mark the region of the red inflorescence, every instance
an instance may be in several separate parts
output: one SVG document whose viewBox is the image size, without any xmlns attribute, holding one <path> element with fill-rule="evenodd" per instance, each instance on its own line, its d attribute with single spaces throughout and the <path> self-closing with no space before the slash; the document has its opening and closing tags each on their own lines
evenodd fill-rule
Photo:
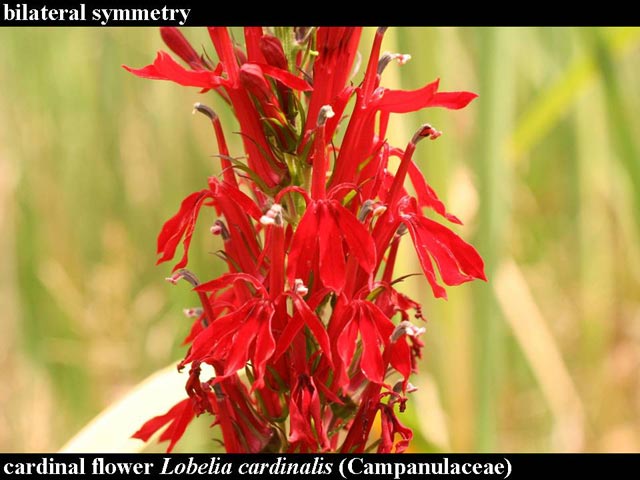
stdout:
<svg viewBox="0 0 640 480">
<path fill-rule="evenodd" d="M 405 451 L 413 434 L 395 415 L 404 409 L 407 394 L 415 389 L 408 381 L 421 354 L 423 328 L 411 323 L 411 310 L 417 320 L 423 319 L 420 305 L 395 289 L 394 266 L 401 237 L 408 232 L 435 297 L 447 297 L 442 282 L 448 286 L 485 278 L 483 262 L 477 251 L 446 226 L 424 215 L 425 207 L 454 223 L 462 223 L 445 208 L 412 159 L 417 143 L 424 138 L 436 139 L 442 133 L 425 123 L 403 149 L 389 145 L 385 138 L 390 114 L 412 112 L 428 107 L 463 108 L 477 96 L 469 92 L 438 92 L 438 80 L 414 91 L 392 90 L 380 85 L 382 71 L 393 58 L 404 64 L 408 55 L 380 54 L 385 28 L 377 30 L 363 80 L 357 86 L 351 83 L 362 28 L 334 27 L 278 29 L 278 37 L 259 27 L 244 28 L 244 49 L 233 42 L 227 28 L 208 28 L 219 62 L 198 53 L 176 28 L 161 28 L 164 43 L 190 67 L 185 68 L 161 50 L 152 64 L 140 69 L 125 68 L 139 77 L 165 80 L 217 93 L 232 109 L 239 122 L 246 162 L 230 156 L 218 115 L 200 102 L 194 107 L 211 120 L 218 145 L 222 174 L 210 177 L 206 188 L 186 196 L 175 216 L 166 222 L 158 237 L 158 263 L 173 260 L 181 242 L 184 252 L 169 280 L 187 279 L 198 295 L 202 308 L 188 310 L 195 320 L 186 341 L 190 347 L 179 368 L 189 367 L 186 398 L 167 412 L 148 421 L 134 436 L 145 441 L 166 425 L 160 440 L 169 440 L 169 452 L 195 417 L 207 412 L 214 416 L 227 452 L 362 452 L 377 444 L 377 452 Z M 210 230 L 223 240 L 227 274 L 202 284 L 186 267 L 191 239 L 201 207 L 213 207 L 218 218 Z M 202 364 L 211 366 L 216 374 L 203 380 Z M 390 157 L 401 160 L 395 173 L 387 169 Z M 405 189 L 407 175 L 416 193 L 414 198 Z M 353 109 L 347 113 L 348 101 L 354 97 Z"/>
</svg>

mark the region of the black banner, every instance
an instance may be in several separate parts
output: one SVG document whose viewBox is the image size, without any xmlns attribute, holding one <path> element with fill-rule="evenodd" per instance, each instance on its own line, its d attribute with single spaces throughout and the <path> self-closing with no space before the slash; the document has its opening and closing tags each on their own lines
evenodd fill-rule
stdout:
<svg viewBox="0 0 640 480">
<path fill-rule="evenodd" d="M 344 2 L 270 2 L 266 1 L 243 4 L 236 2 L 200 2 L 177 0 L 134 0 L 126 2 L 121 0 L 101 1 L 93 3 L 80 0 L 23 1 L 0 1 L 0 26 L 170 26 L 323 25 L 353 25 L 376 26 L 380 25 L 479 26 L 512 26 L 541 25 L 558 26 L 581 25 L 629 25 L 632 21 L 628 15 L 621 15 L 625 10 L 610 6 L 606 9 L 568 8 L 561 11 L 535 6 L 527 6 L 510 10 L 483 2 L 460 7 L 457 3 L 419 4 L 396 2 L 386 4 L 364 4 L 347 8 Z"/>
<path fill-rule="evenodd" d="M 208 477 L 235 478 L 269 478 L 380 479 L 406 480 L 425 477 L 456 478 L 516 479 L 533 478 L 542 479 L 563 476 L 597 478 L 611 478 L 635 476 L 640 468 L 640 454 L 399 454 L 395 455 L 355 454 L 351 455 L 321 454 L 244 455 L 240 454 L 86 454 L 1 454 L 0 459 L 0 473 L 6 477 L 63 476 L 67 478 L 99 478 L 140 476 L 183 479 Z"/>
</svg>

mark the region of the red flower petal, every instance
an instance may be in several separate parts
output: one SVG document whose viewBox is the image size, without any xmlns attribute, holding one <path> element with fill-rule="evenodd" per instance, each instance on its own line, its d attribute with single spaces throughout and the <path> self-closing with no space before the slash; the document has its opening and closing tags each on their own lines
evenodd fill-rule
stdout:
<svg viewBox="0 0 640 480">
<path fill-rule="evenodd" d="M 318 227 L 319 263 L 320 275 L 322 283 L 336 292 L 341 292 L 345 284 L 345 272 L 346 268 L 344 251 L 343 250 L 341 233 L 332 216 L 328 209 L 326 202 L 318 202 L 317 208 L 318 214 Z"/>
<path fill-rule="evenodd" d="M 226 287 L 237 281 L 246 281 L 252 285 L 265 296 L 267 295 L 264 285 L 259 280 L 253 276 L 245 273 L 227 273 L 213 280 L 198 285 L 194 290 L 200 292 L 214 292 Z"/>
<path fill-rule="evenodd" d="M 385 370 L 378 339 L 377 329 L 374 322 L 366 308 L 361 308 L 358 318 L 359 324 L 359 329 L 363 345 L 362 356 L 360 362 L 360 368 L 367 378 L 373 382 L 378 383 L 382 383 L 384 378 Z"/>
<path fill-rule="evenodd" d="M 337 202 L 331 202 L 330 207 L 339 225 L 341 234 L 349 247 L 349 253 L 355 256 L 362 267 L 367 273 L 371 273 L 376 265 L 376 256 L 375 245 L 371 235 L 362 223 L 349 211 Z"/>
<path fill-rule="evenodd" d="M 286 86 L 292 89 L 300 91 L 309 91 L 313 89 L 306 81 L 296 76 L 285 70 L 280 69 L 267 64 L 259 64 L 260 67 L 263 73 L 279 81 Z"/>
<path fill-rule="evenodd" d="M 357 321 L 354 321 L 354 317 L 358 312 L 354 306 L 348 306 L 342 313 L 343 328 L 338 333 L 336 345 L 339 355 L 343 362 L 345 367 L 349 367 L 355 351 L 358 331 L 358 325 Z"/>
<path fill-rule="evenodd" d="M 424 108 L 437 106 L 452 109 L 460 109 L 464 107 L 478 95 L 470 92 L 437 92 L 439 79 L 419 89 L 410 91 L 400 90 L 385 90 L 382 96 L 376 103 L 376 107 L 384 112 L 395 113 L 405 113 L 417 111 Z"/>
<path fill-rule="evenodd" d="M 275 350 L 276 343 L 273 336 L 271 323 L 274 313 L 274 309 L 262 309 L 259 321 L 259 328 L 256 335 L 255 346 L 252 356 L 252 362 L 254 370 L 255 379 L 251 390 L 264 387 L 264 376 L 267 362 L 272 356 Z M 243 337 L 239 335 L 236 340 L 240 343 L 244 341 Z"/>
<path fill-rule="evenodd" d="M 440 92 L 436 93 L 429 106 L 434 107 L 441 107 L 449 109 L 461 109 L 467 106 L 471 101 L 475 99 L 478 95 L 474 93 L 465 91 L 461 91 L 457 92 Z"/>
<path fill-rule="evenodd" d="M 331 363 L 331 351 L 328 334 L 323 324 L 315 313 L 310 308 L 304 300 L 298 295 L 296 294 L 292 296 L 296 310 L 298 311 L 304 320 L 304 322 L 309 328 L 318 342 L 322 352 L 328 359 Z"/>
<path fill-rule="evenodd" d="M 446 297 L 444 289 L 437 284 L 429 256 L 435 260 L 444 282 L 448 285 L 458 285 L 476 278 L 486 280 L 484 272 L 484 262 L 476 250 L 448 228 L 425 217 L 412 214 L 403 216 L 403 221 L 407 226 L 413 240 L 424 271 L 432 287 L 436 297 Z"/>
<path fill-rule="evenodd" d="M 333 138 L 335 132 L 338 126 L 343 119 L 342 116 L 349 100 L 356 88 L 352 86 L 347 86 L 341 93 L 336 96 L 331 105 L 334 112 L 334 116 L 327 120 L 325 131 L 325 138 Z"/>
<path fill-rule="evenodd" d="M 367 301 L 364 305 L 371 319 L 374 323 L 376 331 L 378 331 L 383 340 L 383 344 L 387 345 L 395 327 L 391 321 L 377 305 Z"/>
<path fill-rule="evenodd" d="M 199 361 L 203 361 L 210 357 L 212 350 L 215 350 L 216 358 L 222 358 L 227 347 L 232 343 L 233 335 L 252 313 L 255 306 L 255 301 L 249 301 L 235 311 L 216 319 L 199 334 L 195 338 L 187 355 L 181 363 L 186 364 L 195 360 Z"/>
<path fill-rule="evenodd" d="M 184 86 L 191 86 L 208 89 L 216 88 L 222 85 L 224 81 L 222 78 L 207 70 L 201 70 L 195 71 L 191 70 L 187 70 L 173 60 L 169 54 L 160 50 L 153 64 L 140 69 L 136 69 L 122 65 L 126 70 L 142 78 L 162 80 L 169 80 Z"/>
<path fill-rule="evenodd" d="M 431 286 L 434 296 L 438 298 L 447 298 L 446 290 L 442 286 L 438 284 L 430 257 L 428 251 L 427 242 L 424 238 L 424 231 L 415 228 L 413 222 L 407 221 L 405 223 L 407 226 L 412 239 L 422 268 L 425 275 Z"/>
<path fill-rule="evenodd" d="M 279 359 L 282 354 L 291 346 L 294 339 L 297 334 L 303 327 L 305 323 L 302 315 L 298 313 L 294 313 L 287 323 L 278 340 L 274 356 L 275 360 Z"/>
<path fill-rule="evenodd" d="M 195 338 L 198 335 L 204 330 L 203 320 L 205 316 L 203 312 L 193 323 L 191 329 L 187 337 L 183 340 L 182 345 L 187 345 L 191 343 Z"/>
<path fill-rule="evenodd" d="M 226 362 L 225 376 L 233 374 L 238 370 L 244 367 L 249 357 L 249 348 L 258 334 L 260 323 L 260 309 L 254 308 L 247 316 L 234 337 Z"/>
<path fill-rule="evenodd" d="M 318 226 L 318 220 L 316 216 L 316 202 L 308 203 L 307 209 L 299 223 L 291 240 L 291 247 L 288 255 L 287 274 L 289 284 L 293 286 L 295 278 L 300 278 L 306 282 L 310 274 L 315 254 L 315 247 L 317 242 Z"/>
<path fill-rule="evenodd" d="M 170 219 L 165 223 L 158 236 L 157 243 L 157 253 L 163 255 L 157 260 L 157 264 L 170 260 L 174 257 L 177 246 L 180 240 L 184 236 L 183 244 L 184 248 L 184 253 L 183 257 L 179 263 L 174 266 L 174 271 L 185 266 L 188 261 L 188 250 L 198 214 L 204 200 L 210 196 L 209 190 L 200 190 L 202 191 L 192 193 L 182 201 L 179 211 Z"/>
<path fill-rule="evenodd" d="M 220 189 L 219 193 L 232 200 L 240 206 L 245 212 L 256 220 L 260 219 L 263 213 L 253 200 L 238 188 L 225 182 L 220 182 L 216 177 L 211 177 L 209 180 L 209 185 L 215 190 Z"/>
<path fill-rule="evenodd" d="M 425 236 L 430 252 L 437 264 L 444 282 L 448 285 L 457 285 L 478 278 L 486 281 L 484 270 L 484 262 L 474 247 L 467 243 L 463 239 L 446 227 L 426 217 L 417 217 L 421 229 L 429 233 Z"/>
<path fill-rule="evenodd" d="M 389 345 L 390 351 L 389 357 L 391 365 L 402 375 L 405 381 L 407 381 L 412 371 L 411 351 L 407 343 L 406 338 L 402 338 L 394 343 Z"/>
<path fill-rule="evenodd" d="M 425 206 L 432 209 L 453 223 L 462 225 L 462 222 L 455 216 L 447 212 L 444 204 L 438 197 L 436 193 L 430 185 L 426 181 L 422 173 L 418 168 L 414 161 L 409 162 L 408 174 L 416 192 L 418 202 L 421 207 Z"/>
<path fill-rule="evenodd" d="M 174 406 L 166 413 L 150 419 L 136 432 L 131 437 L 145 441 L 149 440 L 151 436 L 168 423 L 168 427 L 160 438 L 160 441 L 171 440 L 167 448 L 167 453 L 171 452 L 176 444 L 183 435 L 188 425 L 195 416 L 191 398 L 187 398 Z"/>
</svg>

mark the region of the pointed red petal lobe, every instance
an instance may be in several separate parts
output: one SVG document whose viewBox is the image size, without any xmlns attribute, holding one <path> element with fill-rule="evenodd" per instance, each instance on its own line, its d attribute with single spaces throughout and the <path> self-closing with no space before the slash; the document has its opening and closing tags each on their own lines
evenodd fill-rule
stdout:
<svg viewBox="0 0 640 480">
<path fill-rule="evenodd" d="M 377 331 L 374 323 L 365 308 L 361 308 L 359 315 L 359 328 L 363 346 L 362 357 L 360 363 L 360 367 L 367 378 L 373 382 L 382 383 L 384 378 L 384 366 L 382 357 L 379 346 Z"/>
<path fill-rule="evenodd" d="M 198 214 L 204 200 L 210 196 L 209 190 L 203 190 L 198 192 L 195 192 L 185 198 L 181 204 L 179 211 L 170 219 L 164 225 L 157 239 L 157 253 L 163 255 L 158 259 L 157 264 L 170 260 L 174 257 L 176 248 L 180 240 L 184 236 L 183 244 L 184 246 L 184 255 L 180 262 L 174 267 L 174 271 L 185 266 L 188 260 L 188 250 Z"/>
<path fill-rule="evenodd" d="M 400 90 L 385 90 L 382 98 L 377 101 L 377 107 L 384 112 L 395 113 L 405 113 L 417 111 L 424 108 L 431 107 L 442 107 L 450 109 L 462 109 L 478 95 L 470 92 L 437 92 L 439 79 L 419 89 L 410 91 Z"/>
<path fill-rule="evenodd" d="M 444 204 L 438 197 L 436 193 L 430 185 L 426 181 L 422 173 L 418 168 L 414 161 L 411 161 L 408 169 L 408 173 L 417 195 L 417 199 L 420 206 L 425 206 L 432 209 L 437 213 L 441 215 L 453 223 L 462 225 L 462 222 L 455 216 L 447 212 Z"/>
<path fill-rule="evenodd" d="M 327 332 L 323 324 L 315 313 L 310 308 L 304 300 L 299 295 L 295 294 L 293 297 L 294 304 L 296 309 L 300 314 L 318 342 L 323 354 L 328 358 L 329 362 L 331 362 L 331 351 L 329 339 Z"/>
<path fill-rule="evenodd" d="M 233 340 L 228 358 L 226 360 L 226 365 L 225 376 L 233 374 L 238 370 L 244 367 L 249 356 L 249 349 L 254 341 L 258 333 L 260 324 L 259 319 L 259 312 L 254 308 L 246 319 L 245 323 L 239 328 Z"/>
<path fill-rule="evenodd" d="M 486 281 L 484 270 L 484 262 L 474 247 L 469 244 L 448 228 L 436 222 L 425 217 L 418 217 L 418 221 L 429 250 L 437 264 L 442 276 L 443 281 L 448 285 L 457 285 L 478 278 Z"/>
<path fill-rule="evenodd" d="M 341 233 L 332 216 L 325 202 L 318 202 L 319 232 L 318 231 L 319 242 L 319 258 L 320 276 L 323 284 L 337 292 L 341 292 L 345 284 L 345 274 L 346 266 Z"/>
<path fill-rule="evenodd" d="M 296 76 L 285 70 L 280 69 L 267 64 L 261 64 L 260 67 L 264 74 L 282 82 L 286 86 L 292 89 L 300 91 L 309 91 L 313 89 L 306 81 Z"/>
<path fill-rule="evenodd" d="M 361 266 L 367 273 L 371 273 L 375 267 L 376 263 L 376 255 L 374 242 L 369 232 L 359 220 L 349 211 L 337 202 L 332 202 L 330 207 L 339 225 L 341 234 L 349 247 L 349 252 L 357 258 Z"/>
<path fill-rule="evenodd" d="M 430 257 L 428 251 L 427 242 L 421 230 L 416 229 L 413 223 L 409 221 L 404 221 L 405 225 L 407 226 L 412 239 L 422 268 L 425 275 L 431 286 L 433 293 L 436 298 L 448 298 L 445 290 L 442 286 L 438 284 Z"/>
<path fill-rule="evenodd" d="M 167 80 L 166 76 L 159 72 L 155 65 L 151 64 L 139 69 L 134 68 L 124 65 L 121 66 L 126 70 L 141 78 L 149 79 L 154 80 Z"/>
<path fill-rule="evenodd" d="M 176 444 L 183 435 L 188 425 L 195 416 L 191 399 L 187 398 L 174 406 L 166 413 L 150 419 L 136 432 L 131 436 L 146 442 L 151 436 L 164 426 L 168 424 L 168 428 L 161 436 L 160 441 L 171 440 L 167 448 L 167 453 L 171 452 Z"/>
<path fill-rule="evenodd" d="M 244 273 L 227 273 L 213 280 L 198 285 L 194 290 L 200 292 L 214 292 L 226 287 L 235 282 L 242 280 L 250 284 L 262 293 L 266 295 L 266 291 L 263 284 L 258 279 L 251 275 Z"/>
<path fill-rule="evenodd" d="M 475 99 L 478 95 L 474 93 L 465 91 L 460 91 L 458 92 L 440 92 L 435 94 L 429 106 L 434 107 L 440 107 L 457 110 L 466 107 L 471 101 Z"/>
<path fill-rule="evenodd" d="M 326 138 L 333 138 L 335 132 L 342 119 L 343 113 L 351 96 L 356 88 L 352 86 L 347 86 L 340 94 L 336 96 L 331 105 L 335 115 L 327 121 L 326 125 L 325 134 Z"/>
<path fill-rule="evenodd" d="M 140 69 L 136 69 L 126 66 L 122 66 L 128 71 L 142 78 L 162 80 L 169 80 L 184 86 L 190 86 L 208 89 L 216 88 L 222 85 L 224 80 L 210 71 L 206 70 L 201 70 L 197 71 L 187 70 L 172 59 L 167 52 L 159 51 L 153 64 Z"/>
<path fill-rule="evenodd" d="M 302 315 L 296 313 L 290 318 L 280 336 L 277 343 L 276 349 L 274 353 L 274 359 L 277 360 L 291 345 L 296 335 L 303 327 L 305 323 Z"/>
<path fill-rule="evenodd" d="M 431 261 L 430 256 L 435 260 L 444 282 L 448 285 L 458 285 L 476 278 L 486 280 L 483 260 L 475 249 L 446 227 L 425 217 L 412 214 L 403 216 L 402 221 L 407 226 L 412 238 L 424 272 L 432 287 L 435 296 L 446 298 L 446 292 L 437 282 Z"/>
<path fill-rule="evenodd" d="M 411 352 L 406 340 L 406 338 L 402 338 L 390 345 L 390 363 L 403 377 L 406 382 L 408 380 L 411 373 Z"/>
<path fill-rule="evenodd" d="M 348 369 L 353 359 L 357 344 L 358 326 L 358 322 L 355 320 L 350 320 L 345 326 L 343 330 L 341 331 L 337 340 L 337 348 L 339 356 L 343 363 L 343 368 Z"/>
<path fill-rule="evenodd" d="M 429 106 L 438 88 L 439 80 L 435 81 L 419 89 L 410 91 L 404 90 L 392 90 L 386 89 L 383 94 L 382 98 L 378 100 L 377 107 L 384 112 L 397 113 L 404 113 L 416 111 Z"/>
<path fill-rule="evenodd" d="M 288 255 L 287 274 L 289 284 L 293 286 L 295 278 L 300 278 L 306 282 L 311 271 L 317 242 L 318 228 L 318 220 L 316 214 L 316 203 L 310 203 L 307 208 L 291 240 L 291 247 Z"/>
<path fill-rule="evenodd" d="M 215 178 L 211 178 L 209 184 L 215 186 L 220 189 L 220 194 L 238 204 L 248 215 L 257 220 L 261 218 L 262 214 L 261 210 L 252 199 L 238 188 L 225 182 L 221 182 Z"/>
<path fill-rule="evenodd" d="M 392 334 L 395 327 L 391 321 L 379 307 L 375 304 L 368 302 L 365 303 L 367 312 L 374 324 L 376 329 L 384 340 L 385 346 Z"/>
<path fill-rule="evenodd" d="M 251 389 L 262 388 L 264 385 L 264 376 L 267 362 L 272 356 L 275 350 L 276 343 L 273 336 L 271 323 L 274 312 L 273 310 L 269 311 L 264 310 L 261 314 L 259 321 L 260 321 L 259 329 L 256 336 L 255 349 L 252 356 L 255 375 L 255 380 Z M 242 341 L 242 336 L 238 340 Z"/>
</svg>

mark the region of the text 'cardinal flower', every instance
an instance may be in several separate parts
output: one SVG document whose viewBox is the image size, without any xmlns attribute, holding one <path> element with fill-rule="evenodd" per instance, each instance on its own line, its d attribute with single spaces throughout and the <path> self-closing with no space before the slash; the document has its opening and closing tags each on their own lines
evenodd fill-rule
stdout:
<svg viewBox="0 0 640 480">
<path fill-rule="evenodd" d="M 184 198 L 176 214 L 162 227 L 157 242 L 158 264 L 178 257 L 168 281 L 191 286 L 201 305 L 184 311 L 194 321 L 185 342 L 190 347 L 178 368 L 190 370 L 184 400 L 148 421 L 134 436 L 146 441 L 160 429 L 170 452 L 196 416 L 211 414 L 227 452 L 365 452 L 403 452 L 414 435 L 398 418 L 414 388 L 409 381 L 421 357 L 422 307 L 395 288 L 403 278 L 394 271 L 401 238 L 410 238 L 434 297 L 446 297 L 445 287 L 485 278 L 483 261 L 477 251 L 447 226 L 429 217 L 426 210 L 460 225 L 426 181 L 413 159 L 419 141 L 438 138 L 442 133 L 428 124 L 421 125 L 405 146 L 391 146 L 385 138 L 391 115 L 419 111 L 432 107 L 461 110 L 477 96 L 469 92 L 440 92 L 438 79 L 415 90 L 393 90 L 380 85 L 383 71 L 393 60 L 403 65 L 411 56 L 380 52 L 385 29 L 377 29 L 362 81 L 353 84 L 361 27 L 283 28 L 245 27 L 243 43 L 234 41 L 226 28 L 212 27 L 208 30 L 215 53 L 198 53 L 178 29 L 161 27 L 161 38 L 183 64 L 161 50 L 152 64 L 142 68 L 124 68 L 142 78 L 168 81 L 216 94 L 213 100 L 231 108 L 237 119 L 244 151 L 230 152 L 220 120 L 212 108 L 199 102 L 193 107 L 211 122 L 221 170 Z M 192 237 L 203 208 L 216 218 L 209 231 L 224 244 L 215 261 L 224 262 L 227 274 L 202 282 L 187 268 Z M 390 169 L 391 157 L 399 158 L 398 169 Z M 408 193 L 407 180 L 411 183 L 416 196 Z"/>
</svg>

